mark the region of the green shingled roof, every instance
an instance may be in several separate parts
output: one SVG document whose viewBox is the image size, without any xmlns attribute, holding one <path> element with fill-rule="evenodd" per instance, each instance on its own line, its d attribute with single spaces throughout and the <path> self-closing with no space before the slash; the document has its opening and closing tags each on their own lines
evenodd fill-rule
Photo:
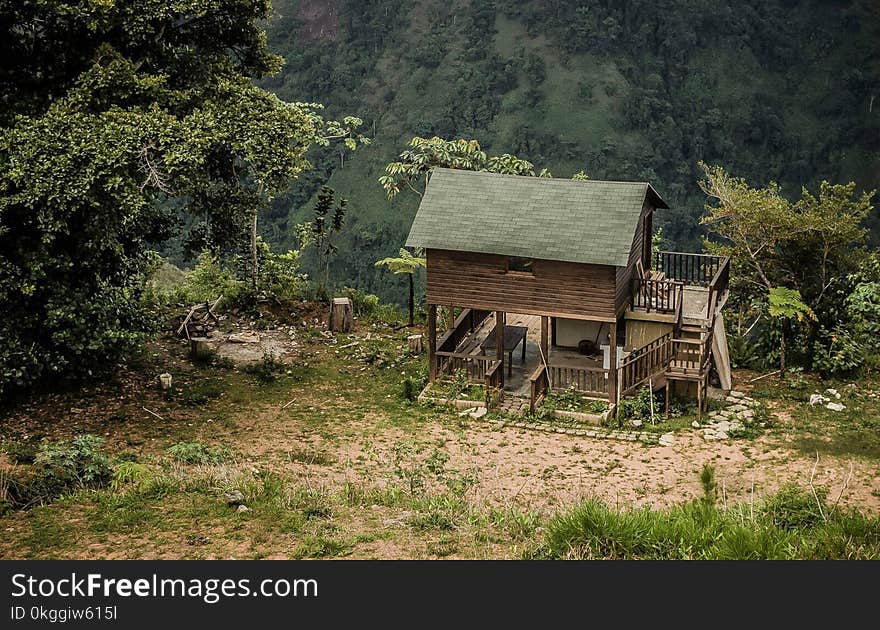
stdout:
<svg viewBox="0 0 880 630">
<path fill-rule="evenodd" d="M 642 182 L 581 181 L 521 176 L 437 168 L 432 173 L 406 242 L 406 246 L 499 254 L 512 256 L 618 266 L 627 264 L 638 220 L 647 195 L 656 207 L 668 207 L 649 184 Z"/>
</svg>

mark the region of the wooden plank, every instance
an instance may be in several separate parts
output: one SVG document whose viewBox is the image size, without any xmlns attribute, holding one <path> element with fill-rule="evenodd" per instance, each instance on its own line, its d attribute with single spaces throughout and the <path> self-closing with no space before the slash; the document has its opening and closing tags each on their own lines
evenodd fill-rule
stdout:
<svg viewBox="0 0 880 630">
<path fill-rule="evenodd" d="M 427 326 L 429 362 L 429 381 L 433 382 L 436 378 L 437 374 L 436 351 L 436 322 L 437 308 L 436 304 L 428 304 L 428 317 Z"/>
<path fill-rule="evenodd" d="M 428 302 L 436 304 L 454 304 L 476 308 L 541 315 L 576 316 L 585 319 L 607 319 L 614 317 L 615 283 L 615 268 L 610 266 L 591 265 L 541 260 L 534 261 L 534 274 L 505 273 L 506 257 L 484 254 L 429 249 L 427 253 L 428 262 L 427 283 Z"/>
</svg>

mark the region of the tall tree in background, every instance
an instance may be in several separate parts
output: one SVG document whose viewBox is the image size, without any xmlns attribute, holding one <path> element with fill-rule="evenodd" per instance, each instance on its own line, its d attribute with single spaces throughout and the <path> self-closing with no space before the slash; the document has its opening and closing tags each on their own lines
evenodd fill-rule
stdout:
<svg viewBox="0 0 880 630">
<path fill-rule="evenodd" d="M 343 229 L 348 200 L 342 197 L 334 208 L 335 196 L 335 190 L 324 185 L 318 193 L 314 211 L 314 217 L 310 226 L 310 239 L 316 250 L 318 270 L 321 275 L 319 287 L 319 295 L 323 298 L 327 298 L 327 287 L 329 280 L 329 271 L 331 259 L 338 250 L 333 238 Z"/>
<path fill-rule="evenodd" d="M 419 268 L 426 268 L 426 258 L 422 255 L 413 255 L 407 250 L 401 247 L 398 257 L 387 257 L 376 262 L 377 267 L 385 267 L 394 274 L 407 274 L 409 283 L 408 320 L 408 324 L 411 328 L 414 324 L 414 307 L 415 303 L 414 290 L 414 277 Z"/>
<path fill-rule="evenodd" d="M 400 153 L 399 160 L 386 165 L 386 175 L 379 178 L 379 182 L 384 188 L 389 199 L 394 198 L 404 187 L 422 196 L 431 170 L 436 167 L 440 167 L 530 176 L 536 176 L 533 164 L 509 154 L 498 156 L 489 156 L 482 150 L 478 141 L 460 139 L 449 141 L 436 137 L 430 139 L 415 137 L 410 143 L 410 148 Z M 544 169 L 537 176 L 550 177 L 550 172 Z"/>
<path fill-rule="evenodd" d="M 200 219 L 202 232 L 213 244 L 241 243 L 253 216 L 274 194 L 310 165 L 305 156 L 310 147 L 343 136 L 351 146 L 359 119 L 348 118 L 339 123 L 323 120 L 316 105 L 283 102 L 251 82 L 279 70 L 282 60 L 268 52 L 259 22 L 268 18 L 272 6 L 268 0 L 189 0 L 185 2 L 60 2 L 7 3 L 0 20 L 0 160 L 0 299 L 6 307 L 0 326 L 0 393 L 54 375 L 85 374 L 108 369 L 139 342 L 147 325 L 138 300 L 148 244 L 159 242 L 175 227 L 175 203 Z"/>
</svg>

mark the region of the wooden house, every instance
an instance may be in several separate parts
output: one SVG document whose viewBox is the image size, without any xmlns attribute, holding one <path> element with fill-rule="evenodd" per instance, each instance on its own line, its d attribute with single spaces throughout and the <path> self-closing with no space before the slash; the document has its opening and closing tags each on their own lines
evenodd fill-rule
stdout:
<svg viewBox="0 0 880 630">
<path fill-rule="evenodd" d="M 721 309 L 727 296 L 729 260 L 714 256 L 662 251 L 651 253 L 653 212 L 669 207 L 649 183 L 540 178 L 438 168 L 433 171 L 407 240 L 407 246 L 424 248 L 427 260 L 428 343 L 430 380 L 464 371 L 470 380 L 515 396 L 527 397 L 533 410 L 549 389 L 577 388 L 587 396 L 607 399 L 614 404 L 646 385 L 669 392 L 672 382 L 689 383 L 702 408 L 714 360 L 714 372 L 724 390 L 731 386 Z M 438 305 L 448 315 L 438 326 Z"/>
</svg>

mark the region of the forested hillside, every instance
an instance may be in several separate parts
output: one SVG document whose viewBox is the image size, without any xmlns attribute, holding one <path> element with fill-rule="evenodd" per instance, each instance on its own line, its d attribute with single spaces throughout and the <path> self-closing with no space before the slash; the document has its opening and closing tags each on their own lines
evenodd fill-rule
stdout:
<svg viewBox="0 0 880 630">
<path fill-rule="evenodd" d="M 327 104 L 329 116 L 350 112 L 363 117 L 375 144 L 350 158 L 327 153 L 315 157 L 318 168 L 277 201 L 265 225 L 270 241 L 292 245 L 290 225 L 308 218 L 308 203 L 324 178 L 350 201 L 349 223 L 340 240 L 341 254 L 334 273 L 337 280 L 401 299 L 404 286 L 373 267 L 373 260 L 398 251 L 419 199 L 412 193 L 387 203 L 375 179 L 414 135 L 476 138 L 491 153 L 511 152 L 565 178 L 582 169 L 594 178 L 651 180 L 673 208 L 664 214 L 667 245 L 689 249 L 700 245 L 696 219 L 705 202 L 696 184 L 698 160 L 719 164 L 759 185 L 776 179 L 792 197 L 823 179 L 838 182 L 853 180 L 869 190 L 880 181 L 880 6 L 869 0 L 830 2 L 810 0 L 635 0 L 473 1 L 343 0 L 276 0 L 268 44 L 288 60 L 283 72 L 266 84 L 284 100 L 312 100 Z"/>
</svg>

